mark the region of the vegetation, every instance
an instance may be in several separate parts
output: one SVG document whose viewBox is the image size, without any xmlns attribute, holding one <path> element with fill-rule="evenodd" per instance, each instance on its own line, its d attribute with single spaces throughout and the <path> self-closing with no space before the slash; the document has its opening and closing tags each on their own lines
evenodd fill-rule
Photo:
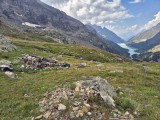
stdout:
<svg viewBox="0 0 160 120">
<path fill-rule="evenodd" d="M 96 49 L 92 48 L 84 47 L 77 45 L 67 45 L 55 43 L 40 42 L 34 41 L 28 41 L 15 38 L 11 38 L 13 42 L 17 45 L 18 51 L 13 52 L 9 53 L 0 53 L 0 58 L 9 60 L 14 63 L 15 73 L 20 77 L 17 79 L 11 79 L 5 76 L 3 72 L 0 72 L 0 108 L 0 119 L 4 120 L 8 120 L 15 119 L 13 120 L 29 119 L 35 116 L 39 115 L 39 111 L 38 102 L 46 91 L 55 89 L 55 87 L 61 84 L 70 84 L 74 88 L 73 82 L 81 80 L 83 76 L 100 76 L 106 79 L 116 88 L 121 88 L 123 95 L 119 95 L 116 101 L 117 105 L 121 107 L 124 110 L 129 109 L 134 112 L 136 110 L 140 115 L 140 120 L 158 120 L 160 117 L 159 113 L 160 113 L 160 74 L 160 64 L 156 63 L 148 63 L 126 62 L 119 62 L 120 57 L 116 55 Z M 71 68 L 67 69 L 38 70 L 34 71 L 30 70 L 26 72 L 22 72 L 18 69 L 22 63 L 18 61 L 22 54 L 27 54 L 36 55 L 44 57 L 48 57 L 52 56 L 57 58 L 60 61 L 65 61 L 71 64 Z M 81 61 L 87 63 L 87 67 L 79 68 L 78 65 Z M 123 70 L 125 73 L 109 73 L 114 70 Z M 147 71 L 143 69 L 142 64 L 149 67 Z M 99 64 L 103 64 L 103 67 L 98 67 Z M 25 97 L 26 94 L 30 97 Z"/>
</svg>

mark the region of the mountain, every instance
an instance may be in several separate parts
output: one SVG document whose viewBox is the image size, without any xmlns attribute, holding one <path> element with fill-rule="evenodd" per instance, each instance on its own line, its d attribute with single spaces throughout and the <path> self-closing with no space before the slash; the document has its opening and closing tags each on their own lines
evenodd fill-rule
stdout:
<svg viewBox="0 0 160 120">
<path fill-rule="evenodd" d="M 145 52 L 159 45 L 160 45 L 160 23 L 158 24 L 152 28 L 137 35 L 130 39 L 127 44 L 132 47 L 133 47 L 137 48 L 139 52 Z"/>
<path fill-rule="evenodd" d="M 116 34 L 105 27 L 101 28 L 103 27 L 95 25 L 89 25 L 91 26 L 102 36 L 106 39 L 111 41 L 115 43 L 124 43 L 124 40 L 123 40 L 117 35 Z"/>
<path fill-rule="evenodd" d="M 6 30 L 1 30 L 0 32 L 7 35 L 13 35 L 13 33 L 17 34 L 14 36 L 18 36 L 29 39 L 28 36 L 32 36 L 30 38 L 37 36 L 41 39 L 42 37 L 62 43 L 71 44 L 79 44 L 98 48 L 114 53 L 123 55 L 127 55 L 127 51 L 124 49 L 113 43 L 114 42 L 107 41 L 90 30 L 83 24 L 79 21 L 67 15 L 63 12 L 59 10 L 47 5 L 39 0 L 1 0 L 0 3 L 0 17 L 1 25 L 7 27 L 3 27 L 13 30 L 9 34 Z"/>
</svg>

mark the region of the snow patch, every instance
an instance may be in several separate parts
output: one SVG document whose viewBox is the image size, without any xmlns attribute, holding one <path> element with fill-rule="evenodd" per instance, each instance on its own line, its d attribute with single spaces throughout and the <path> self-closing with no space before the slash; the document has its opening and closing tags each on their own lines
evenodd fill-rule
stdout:
<svg viewBox="0 0 160 120">
<path fill-rule="evenodd" d="M 25 22 L 21 24 L 23 25 L 36 28 L 37 27 L 42 27 L 40 25 L 34 24 L 28 22 Z"/>
</svg>

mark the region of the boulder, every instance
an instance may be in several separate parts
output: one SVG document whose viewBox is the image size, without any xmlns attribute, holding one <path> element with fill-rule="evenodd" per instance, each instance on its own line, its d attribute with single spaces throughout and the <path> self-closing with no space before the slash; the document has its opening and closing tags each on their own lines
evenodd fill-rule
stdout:
<svg viewBox="0 0 160 120">
<path fill-rule="evenodd" d="M 13 71 L 13 69 L 10 61 L 5 60 L 1 60 L 0 63 L 0 71 L 5 71 L 3 72 L 8 71 Z"/>
<path fill-rule="evenodd" d="M 108 81 L 99 77 L 90 77 L 88 78 L 87 78 L 84 80 L 77 82 L 78 86 L 80 83 L 82 87 L 83 85 L 86 89 L 88 87 L 93 89 L 95 91 L 99 92 L 101 97 L 106 103 L 110 105 L 115 106 L 114 99 L 112 97 L 116 96 L 116 90 L 107 82 Z"/>
<path fill-rule="evenodd" d="M 5 74 L 6 75 L 11 78 L 15 79 L 18 78 L 17 75 L 12 72 L 8 71 L 6 71 Z"/>
</svg>

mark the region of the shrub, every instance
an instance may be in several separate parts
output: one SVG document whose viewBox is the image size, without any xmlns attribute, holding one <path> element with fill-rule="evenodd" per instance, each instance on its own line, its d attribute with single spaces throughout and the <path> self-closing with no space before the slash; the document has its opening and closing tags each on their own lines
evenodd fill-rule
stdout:
<svg viewBox="0 0 160 120">
<path fill-rule="evenodd" d="M 124 110 L 131 110 L 131 111 L 135 110 L 136 106 L 136 105 L 135 101 L 132 100 L 128 98 L 117 97 L 115 100 L 116 105 L 121 109 Z"/>
</svg>

